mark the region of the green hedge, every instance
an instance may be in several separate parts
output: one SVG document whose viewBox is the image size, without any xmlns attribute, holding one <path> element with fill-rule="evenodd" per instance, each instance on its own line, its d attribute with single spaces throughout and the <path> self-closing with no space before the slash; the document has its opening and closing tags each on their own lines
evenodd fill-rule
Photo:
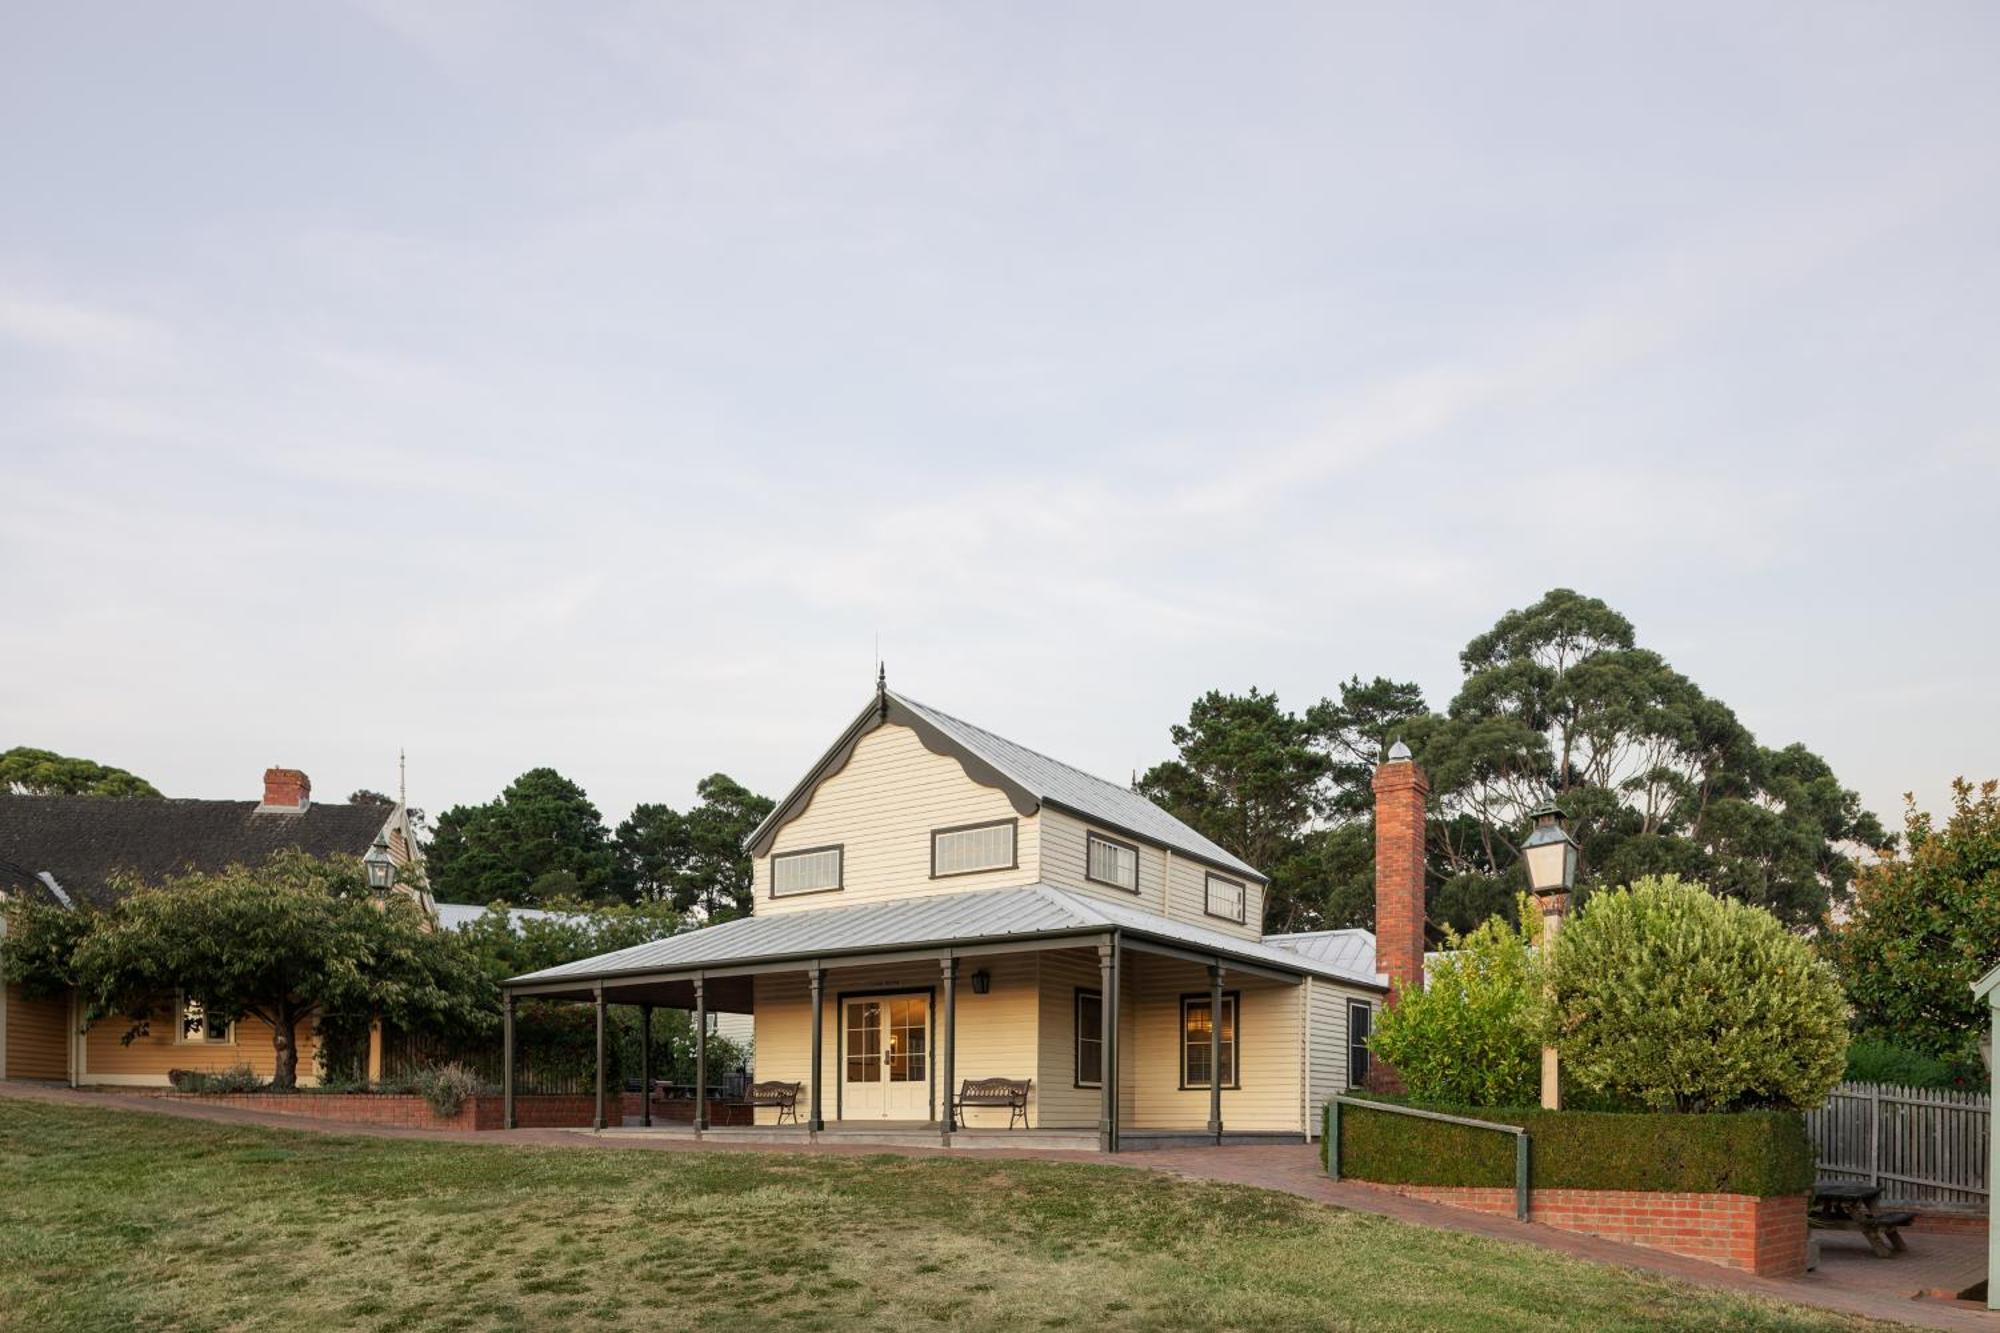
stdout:
<svg viewBox="0 0 2000 1333">
<path fill-rule="evenodd" d="M 1790 1112 L 1761 1111 L 1726 1114 L 1635 1113 L 1428 1106 L 1424 1108 L 1499 1123 L 1525 1126 L 1530 1133 L 1530 1187 L 1713 1193 L 1779 1196 L 1806 1192 L 1814 1181 L 1817 1162 L 1801 1116 Z M 1509 1187 L 1515 1184 L 1515 1140 L 1509 1135 L 1346 1105 L 1340 1110 L 1341 1175 L 1377 1183 Z"/>
</svg>

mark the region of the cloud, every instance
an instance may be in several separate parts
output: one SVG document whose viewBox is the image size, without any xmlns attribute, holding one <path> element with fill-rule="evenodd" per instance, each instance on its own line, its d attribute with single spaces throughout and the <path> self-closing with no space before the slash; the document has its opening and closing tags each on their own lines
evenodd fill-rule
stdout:
<svg viewBox="0 0 2000 1333">
<path fill-rule="evenodd" d="M 90 307 L 66 301 L 0 292 L 0 337 L 46 351 L 101 357 L 156 355 L 169 345 L 168 333 L 154 322 L 122 312 Z"/>
</svg>

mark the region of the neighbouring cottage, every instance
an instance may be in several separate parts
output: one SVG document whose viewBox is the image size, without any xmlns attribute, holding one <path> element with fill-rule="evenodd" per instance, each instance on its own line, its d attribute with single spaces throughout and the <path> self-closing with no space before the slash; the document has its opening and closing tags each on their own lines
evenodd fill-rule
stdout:
<svg viewBox="0 0 2000 1333">
<path fill-rule="evenodd" d="M 279 851 L 298 850 L 314 856 L 365 856 L 379 844 L 399 867 L 420 856 L 405 805 L 315 803 L 306 773 L 276 766 L 266 771 L 261 801 L 0 795 L 0 898 L 35 895 L 68 906 L 110 904 L 127 881 L 154 883 L 174 874 L 221 871 L 232 864 L 258 865 Z M 0 989 L 0 1072 L 6 1078 L 103 1085 L 166 1086 L 170 1069 L 212 1072 L 243 1064 L 264 1078 L 272 1075 L 275 1056 L 270 1027 L 253 1017 L 226 1024 L 203 1013 L 199 996 L 174 996 L 176 1022 L 151 1024 L 148 1032 L 125 1044 L 126 1023 L 102 1022 L 83 1030 L 76 996 L 30 1000 L 12 982 Z M 297 1037 L 302 1082 L 312 1082 L 318 1036 L 302 1023 Z"/>
<path fill-rule="evenodd" d="M 759 1080 L 797 1085 L 797 1134 L 903 1131 L 961 1144 L 1023 1124 L 1031 1132 L 1114 1150 L 1160 1143 L 1316 1137 L 1320 1105 L 1368 1075 L 1367 1035 L 1392 978 L 1421 984 L 1423 782 L 1403 750 L 1377 776 L 1379 941 L 1367 930 L 1264 936 L 1265 875 L 1141 796 L 879 686 L 865 708 L 749 839 L 756 898 L 751 916 L 512 979 L 505 985 L 510 1072 L 512 1016 L 520 998 L 593 1001 L 600 1020 L 608 1003 L 751 1015 Z M 1024 1105 L 954 1105 L 964 1080 L 1025 1082 Z M 756 1122 L 775 1128 L 786 1108 L 764 1105 Z M 598 1125 L 609 1117 L 600 1060 Z"/>
</svg>

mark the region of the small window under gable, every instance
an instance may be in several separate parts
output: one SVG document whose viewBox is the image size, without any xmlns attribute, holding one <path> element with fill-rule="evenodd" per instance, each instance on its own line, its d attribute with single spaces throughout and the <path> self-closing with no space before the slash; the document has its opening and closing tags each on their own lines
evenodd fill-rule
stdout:
<svg viewBox="0 0 2000 1333">
<path fill-rule="evenodd" d="M 934 830 L 932 834 L 932 854 L 931 873 L 933 878 L 1016 867 L 1017 820 L 1010 819 L 977 825 Z"/>
<path fill-rule="evenodd" d="M 1116 887 L 1132 892 L 1138 892 L 1138 848 L 1092 832 L 1087 835 L 1087 857 L 1086 878 L 1091 881 Z"/>
<path fill-rule="evenodd" d="M 1207 875 L 1205 910 L 1209 915 L 1243 924 L 1246 919 L 1247 890 L 1244 883 L 1211 873 Z"/>
<path fill-rule="evenodd" d="M 770 858 L 771 892 L 773 897 L 837 890 L 843 886 L 843 846 L 835 845 L 774 855 Z"/>
</svg>

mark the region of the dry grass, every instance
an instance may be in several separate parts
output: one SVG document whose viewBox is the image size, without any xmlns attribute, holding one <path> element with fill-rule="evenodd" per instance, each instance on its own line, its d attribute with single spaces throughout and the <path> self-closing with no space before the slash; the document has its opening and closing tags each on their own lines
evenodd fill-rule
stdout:
<svg viewBox="0 0 2000 1333">
<path fill-rule="evenodd" d="M 962 1325 L 990 1329 L 1826 1329 L 1858 1326 L 1820 1313 L 1762 1304 L 1501 1243 L 1332 1210 L 1287 1195 L 1110 1168 L 1033 1163 L 510 1148 L 332 1137 L 0 1100 L 0 1327 L 28 1329 L 651 1329 L 662 1328 L 895 1329 Z"/>
</svg>

